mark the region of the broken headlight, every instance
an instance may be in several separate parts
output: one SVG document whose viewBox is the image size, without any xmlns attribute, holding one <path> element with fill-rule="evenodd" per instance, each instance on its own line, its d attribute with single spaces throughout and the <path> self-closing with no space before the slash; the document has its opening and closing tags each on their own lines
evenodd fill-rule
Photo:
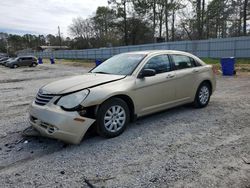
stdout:
<svg viewBox="0 0 250 188">
<path fill-rule="evenodd" d="M 56 104 L 59 106 L 61 106 L 63 109 L 70 110 L 77 108 L 83 101 L 88 95 L 89 94 L 89 90 L 85 89 L 74 93 L 62 96 L 57 102 Z"/>
</svg>

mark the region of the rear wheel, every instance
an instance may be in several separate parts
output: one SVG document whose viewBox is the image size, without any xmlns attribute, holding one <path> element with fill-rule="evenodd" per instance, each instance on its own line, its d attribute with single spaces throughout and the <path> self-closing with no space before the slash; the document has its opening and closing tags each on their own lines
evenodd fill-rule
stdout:
<svg viewBox="0 0 250 188">
<path fill-rule="evenodd" d="M 37 63 L 33 63 L 29 66 L 32 67 L 36 67 L 37 65 Z"/>
<path fill-rule="evenodd" d="M 99 135 L 105 137 L 110 138 L 115 137 L 119 135 L 125 130 L 126 126 L 129 121 L 130 118 L 129 113 L 129 109 L 126 103 L 122 100 L 118 98 L 113 98 L 103 103 L 100 107 L 97 114 L 97 131 Z"/>
<path fill-rule="evenodd" d="M 210 98 L 211 93 L 211 89 L 210 85 L 206 82 L 203 82 L 199 87 L 196 93 L 196 96 L 194 102 L 194 106 L 197 108 L 202 108 L 208 105 Z"/>
</svg>

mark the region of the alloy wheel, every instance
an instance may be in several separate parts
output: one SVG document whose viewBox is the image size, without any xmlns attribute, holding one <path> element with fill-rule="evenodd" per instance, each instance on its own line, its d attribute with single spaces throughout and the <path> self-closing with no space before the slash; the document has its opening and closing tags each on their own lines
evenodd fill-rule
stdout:
<svg viewBox="0 0 250 188">
<path fill-rule="evenodd" d="M 115 132 L 119 131 L 125 124 L 126 120 L 126 113 L 123 107 L 122 107 L 118 105 L 114 105 L 116 106 L 111 106 L 107 111 L 104 116 L 104 125 L 107 130 L 114 133 Z"/>
<path fill-rule="evenodd" d="M 201 104 L 205 105 L 209 99 L 209 94 L 210 96 L 209 92 L 209 88 L 205 85 L 201 87 L 199 94 L 199 99 Z"/>
</svg>

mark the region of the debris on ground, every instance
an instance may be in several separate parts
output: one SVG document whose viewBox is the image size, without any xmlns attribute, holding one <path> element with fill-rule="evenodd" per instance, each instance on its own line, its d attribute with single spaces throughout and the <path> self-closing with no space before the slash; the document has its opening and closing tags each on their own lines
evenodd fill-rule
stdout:
<svg viewBox="0 0 250 188">
<path fill-rule="evenodd" d="M 64 175 L 65 173 L 66 172 L 62 170 L 61 172 L 60 170 L 60 174 Z"/>
<path fill-rule="evenodd" d="M 40 134 L 38 131 L 31 126 L 29 127 L 27 127 L 27 128 L 23 130 L 22 134 L 24 135 L 22 136 L 28 136 L 32 137 L 35 136 L 39 136 Z"/>
<path fill-rule="evenodd" d="M 242 157 L 242 159 L 246 164 L 250 164 L 250 159 L 246 158 L 247 157 Z"/>
<path fill-rule="evenodd" d="M 26 144 L 30 141 L 26 140 L 25 139 L 24 144 Z"/>
</svg>

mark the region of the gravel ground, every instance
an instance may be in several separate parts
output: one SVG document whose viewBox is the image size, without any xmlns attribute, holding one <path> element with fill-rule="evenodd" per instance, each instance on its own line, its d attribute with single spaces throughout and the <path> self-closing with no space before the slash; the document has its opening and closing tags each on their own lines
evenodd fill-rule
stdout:
<svg viewBox="0 0 250 188">
<path fill-rule="evenodd" d="M 65 65 L 51 65 L 47 64 L 32 68 L 9 69 L 4 67 L 0 67 L 0 183 L 0 187 L 230 187 L 245 188 L 250 187 L 250 152 L 250 77 L 217 77 L 217 89 L 211 99 L 209 106 L 203 109 L 195 109 L 189 106 L 183 106 L 142 118 L 130 124 L 125 132 L 118 137 L 111 139 L 104 139 L 96 135 L 92 135 L 85 138 L 80 145 L 66 145 L 61 142 L 44 138 L 22 138 L 21 131 L 29 125 L 27 121 L 27 114 L 29 103 L 33 100 L 36 93 L 41 86 L 48 82 L 72 75 L 76 75 L 88 71 L 84 68 Z"/>
</svg>

